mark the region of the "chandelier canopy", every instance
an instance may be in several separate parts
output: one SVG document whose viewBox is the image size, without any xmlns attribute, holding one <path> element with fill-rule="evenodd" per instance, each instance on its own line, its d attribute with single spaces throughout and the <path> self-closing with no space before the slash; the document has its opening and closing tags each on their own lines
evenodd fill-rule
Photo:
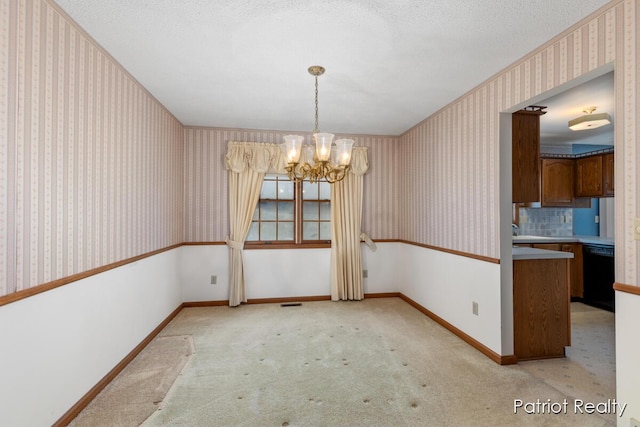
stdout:
<svg viewBox="0 0 640 427">
<path fill-rule="evenodd" d="M 323 179 L 330 183 L 341 181 L 345 176 L 349 168 L 354 141 L 350 139 L 340 139 L 335 141 L 335 146 L 333 142 L 334 134 L 318 132 L 318 77 L 324 73 L 325 69 L 320 66 L 310 66 L 308 72 L 315 77 L 315 126 L 313 132 L 313 138 L 315 142 L 315 147 L 311 144 L 302 145 L 305 137 L 298 135 L 288 135 L 283 137 L 284 141 L 282 145 L 286 158 L 287 164 L 285 168 L 289 177 L 293 181 L 301 181 L 307 179 L 311 182 L 316 182 Z M 301 164 L 299 160 L 304 149 L 306 159 L 311 160 Z"/>
</svg>

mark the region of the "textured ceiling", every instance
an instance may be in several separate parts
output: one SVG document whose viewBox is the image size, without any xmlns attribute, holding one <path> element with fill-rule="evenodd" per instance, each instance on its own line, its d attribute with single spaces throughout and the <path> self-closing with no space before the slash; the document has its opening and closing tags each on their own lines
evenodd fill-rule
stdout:
<svg viewBox="0 0 640 427">
<path fill-rule="evenodd" d="M 91 35 L 185 125 L 261 129 L 310 131 L 314 124 L 314 82 L 306 68 L 319 63 L 328 70 L 319 78 L 320 130 L 336 133 L 398 135 L 608 2 L 603 0 L 326 0 L 315 2 L 290 0 L 55 0 L 59 5 Z"/>
</svg>

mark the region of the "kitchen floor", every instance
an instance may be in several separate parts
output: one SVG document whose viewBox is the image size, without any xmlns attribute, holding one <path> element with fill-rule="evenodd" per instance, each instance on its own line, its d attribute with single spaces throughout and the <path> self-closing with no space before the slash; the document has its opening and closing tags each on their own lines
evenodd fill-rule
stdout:
<svg viewBox="0 0 640 427">
<path fill-rule="evenodd" d="M 615 398 L 616 394 L 615 341 L 615 317 L 614 313 L 577 302 L 572 302 L 571 307 L 571 346 L 566 348 L 566 358 L 521 362 L 518 365 L 548 384 L 574 399 L 580 399 L 586 402 L 600 402 Z M 615 415 L 610 419 L 615 420 Z"/>
</svg>

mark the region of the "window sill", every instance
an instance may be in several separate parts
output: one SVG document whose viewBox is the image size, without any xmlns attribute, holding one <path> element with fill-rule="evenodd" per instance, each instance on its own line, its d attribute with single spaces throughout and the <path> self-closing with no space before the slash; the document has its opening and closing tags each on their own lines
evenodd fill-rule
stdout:
<svg viewBox="0 0 640 427">
<path fill-rule="evenodd" d="M 332 247 L 330 241 L 323 242 L 303 243 L 298 244 L 292 243 L 279 243 L 257 242 L 245 243 L 244 248 L 245 250 L 264 249 L 305 249 L 328 248 Z"/>
</svg>

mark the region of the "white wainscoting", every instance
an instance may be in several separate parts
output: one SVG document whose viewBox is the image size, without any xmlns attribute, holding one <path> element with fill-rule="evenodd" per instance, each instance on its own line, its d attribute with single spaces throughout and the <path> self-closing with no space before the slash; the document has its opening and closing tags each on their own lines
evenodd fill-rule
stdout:
<svg viewBox="0 0 640 427">
<path fill-rule="evenodd" d="M 0 307 L 0 400 L 2 408 L 0 412 L 0 426 L 41 426 L 53 424 L 123 359 L 181 304 L 181 297 L 178 273 L 178 255 L 180 247 Z"/>
<path fill-rule="evenodd" d="M 499 355 L 503 355 L 501 332 L 503 327 L 501 315 L 501 286 L 500 265 L 458 255 L 411 245 L 404 245 L 397 258 L 402 261 L 399 270 L 401 281 L 399 291 L 406 296 L 481 343 Z M 472 314 L 472 305 L 474 301 L 478 303 L 478 316 Z M 512 324 L 512 320 L 505 319 L 505 325 Z"/>
<path fill-rule="evenodd" d="M 330 295 L 330 249 L 264 249 L 244 251 L 246 291 L 247 298 L 252 299 L 321 296 Z M 228 300 L 228 250 L 226 245 L 186 245 L 181 248 L 180 263 L 180 276 L 183 289 L 183 301 L 187 302 Z M 363 268 L 367 270 L 369 276 L 364 281 L 365 293 L 398 292 L 398 253 L 402 243 L 378 243 L 376 252 L 362 244 Z M 211 275 L 217 275 L 217 284 L 211 284 Z"/>
<path fill-rule="evenodd" d="M 638 362 L 640 351 L 640 341 L 638 337 L 638 325 L 640 325 L 640 296 L 616 290 L 615 297 L 615 308 L 616 312 L 615 319 L 616 341 L 616 400 L 622 404 L 627 403 L 628 405 L 623 414 L 617 418 L 617 425 L 623 427 L 629 426 L 631 417 L 640 420 L 640 373 Z"/>
</svg>

